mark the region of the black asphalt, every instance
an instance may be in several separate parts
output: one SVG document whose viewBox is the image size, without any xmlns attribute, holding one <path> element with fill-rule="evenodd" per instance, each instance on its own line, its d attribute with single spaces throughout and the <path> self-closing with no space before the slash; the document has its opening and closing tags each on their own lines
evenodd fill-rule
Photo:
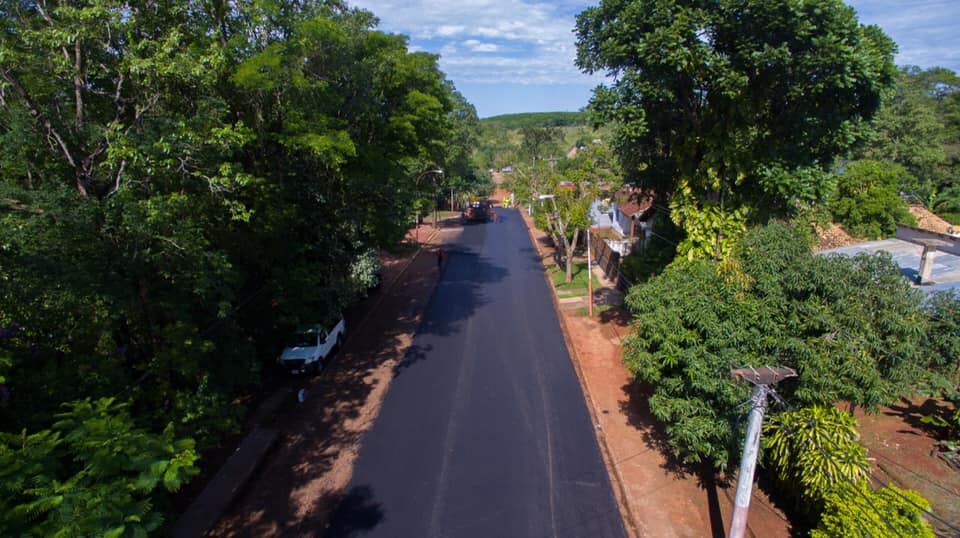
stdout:
<svg viewBox="0 0 960 538">
<path fill-rule="evenodd" d="M 625 534 L 576 373 L 566 349 L 541 266 L 521 217 L 515 210 L 500 210 L 503 222 L 466 225 L 458 243 L 449 249 L 447 264 L 411 348 L 385 398 L 380 416 L 364 438 L 350 486 L 324 534 L 331 536 L 422 537 L 621 537 Z"/>
</svg>

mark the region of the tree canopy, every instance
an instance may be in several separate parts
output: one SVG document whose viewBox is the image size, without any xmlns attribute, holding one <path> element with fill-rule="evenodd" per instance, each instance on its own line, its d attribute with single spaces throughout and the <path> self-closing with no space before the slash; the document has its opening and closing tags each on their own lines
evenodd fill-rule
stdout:
<svg viewBox="0 0 960 538">
<path fill-rule="evenodd" d="M 853 151 L 853 157 L 859 159 L 891 161 L 904 167 L 908 173 L 896 187 L 913 203 L 923 204 L 956 223 L 960 221 L 960 78 L 951 70 L 939 67 L 924 69 L 909 65 L 900 70 L 895 93 L 885 101 L 870 132 L 870 138 Z"/>
<path fill-rule="evenodd" d="M 929 321 L 920 308 L 921 293 L 911 288 L 889 256 L 818 256 L 810 253 L 808 240 L 798 229 L 778 223 L 749 231 L 735 247 L 734 264 L 722 265 L 707 261 L 677 262 L 660 275 L 630 290 L 626 302 L 638 320 L 634 333 L 625 344 L 625 362 L 639 381 L 649 384 L 651 412 L 666 425 L 667 438 L 674 451 L 686 461 L 709 461 L 717 468 L 725 468 L 736 445 L 739 404 L 747 399 L 750 387 L 729 378 L 730 369 L 774 365 L 794 367 L 800 378 L 779 384 L 778 390 L 796 405 L 832 405 L 839 400 L 874 409 L 912 391 L 925 380 L 930 356 L 921 345 Z"/>
<path fill-rule="evenodd" d="M 235 430 L 243 408 L 230 402 L 255 387 L 276 356 L 285 333 L 294 326 L 326 319 L 347 306 L 368 283 L 371 251 L 396 245 L 409 226 L 416 200 L 432 201 L 432 193 L 419 192 L 413 179 L 428 166 L 445 169 L 442 187 L 477 188 L 488 183 L 469 157 L 479 124 L 475 111 L 438 68 L 436 55 L 409 51 L 405 37 L 377 31 L 374 14 L 335 2 L 106 2 L 85 3 L 12 2 L 0 6 L 0 272 L 0 382 L 5 384 L 0 410 L 0 429 L 33 439 L 57 434 L 55 414 L 88 398 L 126 402 L 99 408 L 98 413 L 164 439 L 194 439 L 199 449 L 215 446 L 226 432 Z M 123 524 L 113 513 L 69 534 L 101 535 Z M 44 447 L 44 458 L 72 469 L 70 444 Z M 85 479 L 121 477 L 95 467 Z M 70 426 L 91 434 L 93 421 Z M 21 450 L 10 457 L 18 461 L 28 455 Z"/>
<path fill-rule="evenodd" d="M 726 235 L 742 233 L 744 223 L 824 199 L 830 188 L 823 174 L 807 170 L 825 170 L 857 141 L 895 81 L 894 44 L 878 27 L 859 25 L 853 10 L 840 0 L 747 0 L 708 2 L 602 0 L 599 5 L 585 10 L 577 16 L 577 65 L 585 72 L 613 75 L 616 82 L 596 88 L 590 105 L 598 120 L 616 122 L 615 144 L 629 178 L 669 196 L 683 192 L 675 201 L 673 217 L 688 233 L 680 253 L 721 258 L 730 252 L 732 244 L 723 240 Z"/>
</svg>

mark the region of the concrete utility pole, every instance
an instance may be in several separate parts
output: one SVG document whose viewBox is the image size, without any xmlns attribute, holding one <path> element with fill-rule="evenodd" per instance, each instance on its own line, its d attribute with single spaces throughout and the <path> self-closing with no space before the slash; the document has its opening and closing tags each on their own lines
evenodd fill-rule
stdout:
<svg viewBox="0 0 960 538">
<path fill-rule="evenodd" d="M 796 371 L 790 368 L 765 366 L 759 369 L 751 368 L 730 370 L 732 377 L 739 381 L 746 381 L 754 384 L 751 400 L 751 409 L 749 414 L 747 432 L 744 445 L 737 486 L 734 510 L 729 532 L 729 538 L 742 538 L 745 532 L 759 446 L 762 423 L 766 406 L 767 396 L 772 390 L 769 386 L 777 383 L 786 378 L 798 376 Z"/>
<path fill-rule="evenodd" d="M 590 227 L 588 224 L 587 229 L 587 251 L 588 273 L 587 277 L 588 283 L 588 317 L 592 317 L 593 313 L 593 299 L 592 276 L 591 240 Z"/>
</svg>

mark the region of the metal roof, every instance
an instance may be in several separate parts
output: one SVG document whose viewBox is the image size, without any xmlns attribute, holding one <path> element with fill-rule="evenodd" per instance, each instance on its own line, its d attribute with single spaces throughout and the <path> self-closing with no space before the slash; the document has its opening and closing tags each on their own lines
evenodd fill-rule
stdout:
<svg viewBox="0 0 960 538">
<path fill-rule="evenodd" d="M 852 256 L 861 253 L 876 253 L 881 251 L 888 252 L 901 269 L 901 273 L 912 282 L 916 282 L 918 276 L 921 257 L 923 249 L 921 245 L 898 239 L 887 239 L 821 251 L 820 254 L 827 255 L 835 254 Z M 952 290 L 960 294 L 960 256 L 939 252 L 935 258 L 931 277 L 932 283 L 918 287 L 929 294 L 934 292 Z"/>
</svg>

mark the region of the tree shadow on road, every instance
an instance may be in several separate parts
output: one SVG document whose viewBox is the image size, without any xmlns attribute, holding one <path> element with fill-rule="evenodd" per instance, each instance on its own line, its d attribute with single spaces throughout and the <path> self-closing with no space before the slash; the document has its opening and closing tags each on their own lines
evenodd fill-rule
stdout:
<svg viewBox="0 0 960 538">
<path fill-rule="evenodd" d="M 363 485 L 351 488 L 345 495 L 336 496 L 329 500 L 329 504 L 338 506 L 331 515 L 328 526 L 323 535 L 330 538 L 345 538 L 357 536 L 374 528 L 382 522 L 385 516 L 380 503 L 376 502 L 371 487 Z"/>
<path fill-rule="evenodd" d="M 362 491 L 351 492 L 346 498 L 332 493 L 331 477 L 342 477 L 344 472 L 350 472 L 337 460 L 344 450 L 356 450 L 367 425 L 373 420 L 377 406 L 367 404 L 373 392 L 389 379 L 390 369 L 382 368 L 386 362 L 403 360 L 402 350 L 407 349 L 437 276 L 434 259 L 424 253 L 414 260 L 402 282 L 385 295 L 376 312 L 349 337 L 341 353 L 320 375 L 292 382 L 294 389 L 306 388 L 307 400 L 300 405 L 292 396 L 277 414 L 281 435 L 277 445 L 251 479 L 243 493 L 209 534 L 215 536 L 299 536 L 305 534 L 319 534 L 340 500 L 350 500 L 355 508 L 364 506 Z"/>
</svg>

